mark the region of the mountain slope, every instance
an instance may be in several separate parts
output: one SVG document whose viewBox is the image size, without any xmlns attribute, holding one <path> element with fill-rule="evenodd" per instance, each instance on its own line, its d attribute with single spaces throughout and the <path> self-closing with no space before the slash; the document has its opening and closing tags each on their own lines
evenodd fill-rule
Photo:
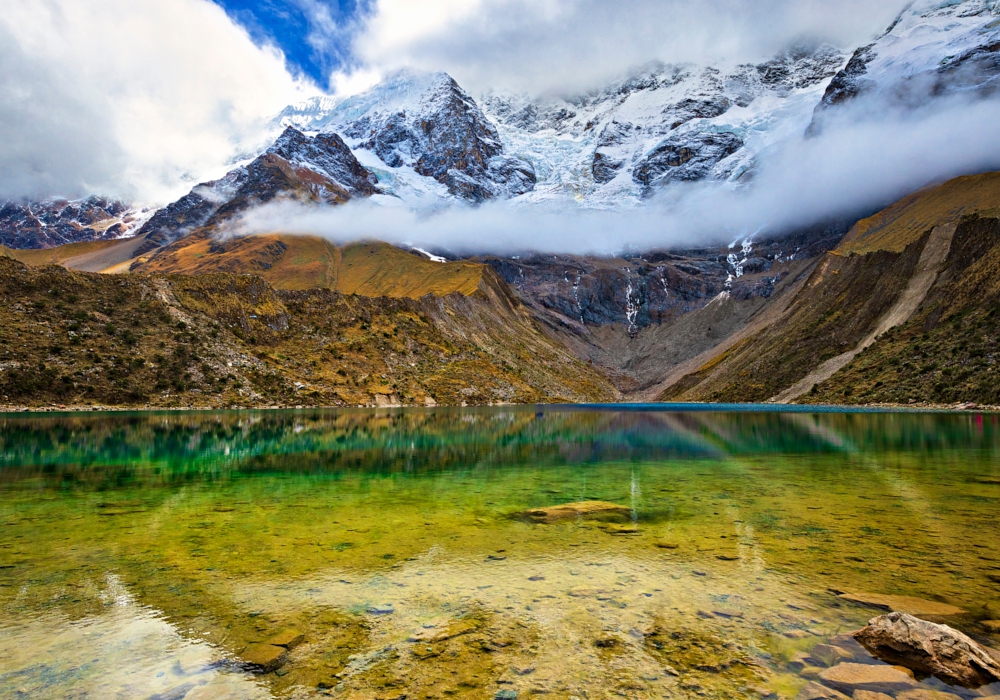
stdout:
<svg viewBox="0 0 1000 700">
<path fill-rule="evenodd" d="M 147 260 L 133 264 L 132 272 L 150 274 L 205 274 L 217 272 L 259 275 L 277 288 L 290 290 L 325 289 L 366 296 L 418 299 L 426 295 L 445 296 L 452 294 L 471 295 L 478 289 L 488 269 L 483 265 L 466 261 L 439 263 L 384 243 L 359 243 L 338 247 L 318 237 L 275 234 L 251 236 L 221 237 L 206 228 L 159 251 Z"/>
<path fill-rule="evenodd" d="M 959 179 L 914 195 L 856 226 L 839 247 L 824 257 L 786 302 L 786 306 L 753 334 L 719 346 L 698 358 L 701 365 L 681 376 L 674 376 L 661 387 L 661 400 L 757 401 L 776 400 L 816 400 L 843 395 L 860 372 L 870 374 L 889 370 L 871 358 L 890 359 L 905 351 L 900 343 L 891 352 L 883 349 L 907 327 L 912 338 L 916 328 L 936 329 L 938 317 L 955 318 L 970 313 L 987 326 L 989 320 L 992 259 L 996 242 L 992 226 L 1000 209 L 1000 172 Z M 879 395 L 929 401 L 933 394 L 914 391 L 892 394 L 898 386 L 921 385 L 916 378 L 897 373 L 893 384 L 881 379 Z M 940 398 L 952 396 L 943 385 L 937 393 Z M 951 339 L 951 345 L 969 347 L 960 340 Z M 972 292 L 982 285 L 983 295 Z"/>
<path fill-rule="evenodd" d="M 1000 405 L 1000 379 L 996 363 L 1000 348 L 1000 260 L 1000 209 L 968 217 L 955 227 L 949 261 L 915 314 L 905 323 L 888 332 L 841 371 L 817 385 L 813 391 L 802 398 L 803 402 L 856 404 L 861 403 L 974 403 Z"/>
<path fill-rule="evenodd" d="M 255 275 L 101 275 L 69 271 L 59 267 L 31 268 L 9 258 L 0 258 L 0 394 L 5 405 L 91 404 L 133 406 L 363 405 L 564 401 L 607 401 L 616 394 L 602 377 L 543 336 L 516 302 L 488 280 L 473 294 L 415 300 L 345 296 L 329 290 L 279 291 Z"/>
<path fill-rule="evenodd" d="M 216 227 L 248 209 L 279 198 L 330 205 L 341 204 L 355 197 L 368 197 L 378 192 L 376 176 L 359 163 L 351 151 L 337 134 L 323 134 L 309 137 L 292 128 L 287 128 L 265 152 L 246 165 L 234 169 L 218 180 L 200 184 L 179 200 L 158 211 L 136 234 L 146 238 L 136 255 L 141 255 L 178 240 L 203 227 Z"/>
</svg>

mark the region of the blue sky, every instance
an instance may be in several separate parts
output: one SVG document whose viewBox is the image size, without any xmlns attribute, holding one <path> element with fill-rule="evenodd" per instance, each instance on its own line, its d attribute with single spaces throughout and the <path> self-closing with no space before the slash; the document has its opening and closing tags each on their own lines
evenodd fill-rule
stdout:
<svg viewBox="0 0 1000 700">
<path fill-rule="evenodd" d="M 372 0 L 213 0 L 225 10 L 232 20 L 244 27 L 257 44 L 271 43 L 276 45 L 284 52 L 289 69 L 293 74 L 306 76 L 322 87 L 326 87 L 333 71 L 352 68 L 353 62 L 350 53 L 350 40 L 357 27 L 357 21 L 371 8 Z"/>
</svg>

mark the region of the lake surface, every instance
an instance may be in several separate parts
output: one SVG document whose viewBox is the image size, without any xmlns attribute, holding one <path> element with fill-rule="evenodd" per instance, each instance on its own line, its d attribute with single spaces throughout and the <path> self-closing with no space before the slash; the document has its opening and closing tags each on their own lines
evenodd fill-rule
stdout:
<svg viewBox="0 0 1000 700">
<path fill-rule="evenodd" d="M 880 612 L 842 597 L 911 596 L 918 606 L 946 603 L 964 610 L 940 619 L 986 643 L 1000 646 L 981 621 L 1000 618 L 1000 431 L 996 415 L 545 409 L 97 414 L 10 416 L 0 419 L 0 692 L 3 698 L 466 698 L 664 698 L 793 697 L 826 666 L 814 648 L 832 641 L 857 662 L 878 664 L 846 635 Z M 1000 694 L 998 685 L 973 691 L 949 687 L 931 677 L 915 685 L 968 698 Z M 593 512 L 528 511 L 581 502 L 602 502 Z"/>
</svg>

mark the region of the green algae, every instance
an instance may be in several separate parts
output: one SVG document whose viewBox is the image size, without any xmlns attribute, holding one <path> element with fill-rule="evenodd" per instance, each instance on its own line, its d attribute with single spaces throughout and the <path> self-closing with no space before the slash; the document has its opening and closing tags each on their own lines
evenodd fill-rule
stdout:
<svg viewBox="0 0 1000 700">
<path fill-rule="evenodd" d="M 501 410 L 100 415 L 6 418 L 0 432 L 0 629 L 12 650 L 0 650 L 0 693 L 133 697 L 124 688 L 185 697 L 491 697 L 498 689 L 560 697 L 745 697 L 749 692 L 791 694 L 809 678 L 790 665 L 796 654 L 857 628 L 876 612 L 838 599 L 838 591 L 904 595 L 950 603 L 969 612 L 947 621 L 989 642 L 976 620 L 987 618 L 1000 595 L 999 485 L 1000 436 L 994 416 L 902 414 L 809 414 Z M 604 501 L 624 506 L 620 513 L 543 523 L 521 516 L 526 510 L 582 501 Z M 291 630 L 305 638 L 265 674 L 245 664 L 251 645 L 267 644 Z M 133 628 L 141 641 L 124 649 L 117 635 Z"/>
</svg>

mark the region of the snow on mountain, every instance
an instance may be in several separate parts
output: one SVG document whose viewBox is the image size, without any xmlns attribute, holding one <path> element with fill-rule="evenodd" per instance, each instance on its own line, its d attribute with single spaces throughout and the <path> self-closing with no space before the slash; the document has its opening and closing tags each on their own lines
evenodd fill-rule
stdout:
<svg viewBox="0 0 1000 700">
<path fill-rule="evenodd" d="M 880 109 L 890 106 L 909 108 L 919 107 L 936 98 L 959 94 L 974 97 L 994 95 L 1000 85 L 1000 0 L 919 0 L 910 6 L 888 30 L 873 43 L 857 50 L 845 68 L 835 76 L 817 108 L 812 131 L 818 130 L 830 109 L 865 96 Z"/>
<path fill-rule="evenodd" d="M 535 187 L 535 175 L 529 162 L 506 155 L 496 127 L 484 114 L 476 103 L 451 77 L 444 73 L 427 74 L 402 70 L 371 90 L 335 103 L 319 98 L 285 110 L 279 117 L 281 123 L 320 133 L 338 132 L 348 139 L 354 149 L 368 151 L 376 155 L 386 167 L 395 171 L 393 181 L 401 187 L 396 194 L 406 199 L 415 181 L 406 174 L 408 170 L 444 185 L 451 196 L 475 202 L 521 195 Z"/>
<path fill-rule="evenodd" d="M 380 179 L 386 191 L 408 202 L 443 204 L 456 197 L 474 201 L 508 196 L 514 205 L 565 202 L 593 208 L 639 207 L 657 188 L 676 182 L 708 180 L 742 187 L 750 183 L 761 155 L 778 143 L 803 136 L 828 109 L 865 92 L 907 106 L 917 106 L 936 96 L 958 92 L 990 94 L 1000 79 L 1000 0 L 918 0 L 874 43 L 849 54 L 829 46 L 799 46 L 762 63 L 718 66 L 652 64 L 624 80 L 581 96 L 539 98 L 507 93 L 487 93 L 474 100 L 447 75 L 401 71 L 365 93 L 344 99 L 319 98 L 288 108 L 279 117 L 281 123 L 312 131 L 339 131 Z M 426 184 L 428 177 L 445 188 Z"/>
<path fill-rule="evenodd" d="M 533 100 L 520 95 L 490 94 L 483 98 L 484 111 L 498 122 L 503 140 L 511 153 L 533 161 L 539 179 L 535 192 L 523 198 L 526 202 L 570 198 L 587 206 L 603 208 L 639 204 L 656 186 L 678 181 L 711 180 L 739 181 L 751 168 L 755 156 L 776 141 L 804 130 L 829 80 L 846 61 L 846 55 L 831 47 L 795 48 L 761 65 L 738 65 L 729 68 L 655 64 L 621 82 L 594 93 L 567 99 Z"/>
</svg>

